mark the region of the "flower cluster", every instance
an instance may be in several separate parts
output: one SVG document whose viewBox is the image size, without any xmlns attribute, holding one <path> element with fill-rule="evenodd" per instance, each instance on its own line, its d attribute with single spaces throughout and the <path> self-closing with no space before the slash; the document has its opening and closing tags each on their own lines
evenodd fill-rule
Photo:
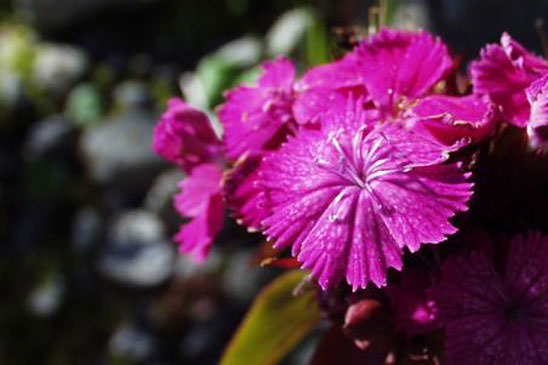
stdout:
<svg viewBox="0 0 548 365">
<path fill-rule="evenodd" d="M 447 358 L 450 363 L 512 363 L 533 364 L 548 363 L 548 269 L 548 241 L 539 234 L 521 235 L 509 244 L 504 260 L 498 252 L 501 248 L 477 237 L 468 241 L 449 237 L 467 228 L 455 223 L 476 199 L 474 183 L 476 176 L 471 161 L 489 144 L 497 139 L 505 126 L 521 131 L 534 151 L 548 150 L 548 61 L 534 55 L 505 33 L 499 44 L 488 45 L 469 67 L 472 90 L 464 94 L 453 86 L 458 70 L 443 41 L 427 33 L 385 29 L 362 40 L 356 48 L 337 61 L 311 68 L 298 77 L 292 61 L 282 57 L 263 63 L 261 76 L 254 86 L 239 86 L 225 93 L 225 101 L 217 110 L 223 129 L 222 139 L 217 137 L 206 114 L 174 98 L 155 129 L 154 151 L 183 169 L 189 176 L 180 183 L 181 192 L 175 197 L 175 207 L 183 217 L 190 219 L 175 236 L 181 251 L 203 261 L 223 225 L 225 207 L 240 224 L 262 233 L 280 253 L 287 250 L 325 291 L 346 285 L 353 292 L 372 287 L 381 288 L 390 305 L 396 330 L 412 335 L 446 328 Z M 431 255 L 435 255 L 434 264 L 408 268 L 406 262 Z M 447 245 L 460 253 L 421 252 L 448 240 Z M 464 256 L 460 251 L 471 247 L 473 252 Z M 472 362 L 469 354 L 478 354 Z"/>
</svg>

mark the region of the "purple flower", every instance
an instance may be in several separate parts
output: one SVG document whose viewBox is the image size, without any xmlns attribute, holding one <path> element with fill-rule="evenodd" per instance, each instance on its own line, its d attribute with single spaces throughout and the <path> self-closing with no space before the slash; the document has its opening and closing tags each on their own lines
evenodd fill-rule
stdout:
<svg viewBox="0 0 548 365">
<path fill-rule="evenodd" d="M 302 129 L 276 152 L 264 158 L 260 173 L 271 213 L 263 222 L 266 227 L 265 234 L 280 248 L 292 246 L 292 252 L 324 289 L 337 283 L 344 278 L 354 289 L 365 288 L 370 281 L 379 286 L 386 285 L 386 273 L 390 267 L 402 269 L 402 249 L 406 247 L 413 252 L 418 250 L 422 243 L 438 243 L 457 230 L 447 220 L 457 212 L 467 209 L 465 204 L 471 195 L 471 184 L 466 182 L 467 174 L 461 172 L 457 164 L 442 164 L 448 157 L 448 152 L 459 145 L 448 147 L 423 134 L 407 130 L 401 123 L 388 123 L 375 127 L 362 107 L 363 102 L 350 99 L 345 113 L 339 113 L 337 108 L 325 117 L 320 130 Z"/>
<path fill-rule="evenodd" d="M 168 101 L 168 109 L 161 117 L 154 131 L 153 144 L 154 151 L 159 155 L 167 160 L 176 164 L 188 172 L 194 167 L 202 163 L 209 162 L 218 158 L 221 145 L 211 126 L 209 119 L 205 113 L 191 107 L 179 98 L 173 98 Z"/>
<path fill-rule="evenodd" d="M 548 72 L 548 62 L 542 58 L 536 57 L 505 33 L 501 36 L 501 44 L 489 44 L 481 51 L 480 59 L 471 64 L 471 75 L 475 93 L 489 96 L 494 103 L 500 106 L 503 116 L 509 123 L 522 127 L 528 123 L 530 114 L 530 105 L 527 99 L 526 90 L 532 82 Z"/>
<path fill-rule="evenodd" d="M 285 58 L 280 58 L 274 61 L 267 61 L 262 64 L 263 73 L 255 87 L 241 86 L 227 92 L 225 96 L 227 100 L 219 109 L 219 117 L 224 127 L 224 138 L 225 152 L 230 159 L 235 161 L 246 155 L 256 156 L 261 155 L 267 150 L 271 150 L 277 148 L 291 131 L 295 122 L 292 114 L 293 96 L 293 87 L 295 75 L 295 70 L 291 62 Z"/>
<path fill-rule="evenodd" d="M 433 289 L 433 294 L 436 301 L 440 318 L 446 329 L 446 355 L 448 364 L 513 364 L 532 365 L 548 363 L 548 239 L 536 233 L 525 236 L 518 236 L 511 241 L 503 263 L 495 264 L 494 257 L 483 250 L 474 252 L 468 257 L 455 257 L 444 263 L 441 280 Z"/>
<path fill-rule="evenodd" d="M 189 223 L 182 225 L 174 240 L 180 244 L 179 249 L 181 253 L 191 254 L 195 261 L 203 261 L 207 256 L 214 239 L 223 227 L 224 215 L 224 204 L 221 184 L 223 175 L 222 169 L 217 163 L 201 164 L 194 168 L 189 176 L 179 184 L 181 192 L 176 195 L 174 201 L 176 210 L 184 217 L 192 219 Z"/>
</svg>

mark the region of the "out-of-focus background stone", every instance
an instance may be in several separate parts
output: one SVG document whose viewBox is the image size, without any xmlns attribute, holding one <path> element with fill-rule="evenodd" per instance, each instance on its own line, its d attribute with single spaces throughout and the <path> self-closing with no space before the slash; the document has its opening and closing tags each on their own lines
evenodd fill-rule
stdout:
<svg viewBox="0 0 548 365">
<path fill-rule="evenodd" d="M 251 82 L 257 75 L 259 61 L 283 52 L 293 58 L 299 70 L 341 54 L 330 31 L 334 26 L 367 25 L 368 8 L 375 1 L 281 0 L 262 1 L 238 0 L 179 1 L 175 0 L 6 0 L 0 2 L 0 286 L 0 364 L 214 364 L 256 293 L 279 272 L 274 269 L 256 267 L 256 252 L 262 238 L 250 235 L 229 220 L 208 261 L 200 265 L 178 255 L 171 238 L 182 222 L 173 209 L 172 198 L 183 173 L 152 154 L 150 144 L 154 124 L 170 96 L 182 95 L 192 104 L 209 112 L 215 124 L 214 108 L 222 99 L 222 91 L 240 82 Z M 389 7 L 392 24 L 402 28 L 429 28 L 446 39 L 456 56 L 473 59 L 483 44 L 496 41 L 505 30 L 539 53 L 541 44 L 534 25 L 538 18 L 548 18 L 547 1 L 481 0 L 392 0 Z M 305 341 L 284 363 L 305 364 L 314 346 L 314 338 Z"/>
</svg>

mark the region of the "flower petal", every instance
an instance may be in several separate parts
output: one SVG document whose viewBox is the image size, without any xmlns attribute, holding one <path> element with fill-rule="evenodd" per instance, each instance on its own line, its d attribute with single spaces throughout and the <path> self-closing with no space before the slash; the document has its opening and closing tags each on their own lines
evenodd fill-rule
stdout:
<svg viewBox="0 0 548 365">
<path fill-rule="evenodd" d="M 501 37 L 500 42 L 509 60 L 518 68 L 522 68 L 533 76 L 536 77 L 541 74 L 548 72 L 548 62 L 544 59 L 535 55 L 527 50 L 519 43 L 512 38 L 506 31 Z"/>
<path fill-rule="evenodd" d="M 261 158 L 247 158 L 237 162 L 227 175 L 224 187 L 225 194 L 229 208 L 233 211 L 238 222 L 252 230 L 256 230 L 262 227 L 261 222 L 267 216 L 268 208 L 265 202 L 265 198 L 264 193 L 260 187 L 259 167 L 261 162 Z"/>
<path fill-rule="evenodd" d="M 210 197 L 206 205 L 206 209 L 192 220 L 186 224 L 182 225 L 180 230 L 173 239 L 180 244 L 179 249 L 180 253 L 189 254 L 197 262 L 204 261 L 209 253 L 212 244 L 215 238 L 222 228 L 224 219 L 224 202 L 221 194 L 217 194 Z"/>
<path fill-rule="evenodd" d="M 293 86 L 295 78 L 295 69 L 291 61 L 284 57 L 279 57 L 278 59 L 271 61 L 266 61 L 262 63 L 263 72 L 258 81 L 259 87 L 266 88 L 273 88 L 286 90 L 290 90 Z"/>
<path fill-rule="evenodd" d="M 364 81 L 359 63 L 355 54 L 349 53 L 344 57 L 337 61 L 314 67 L 307 71 L 299 81 L 295 85 L 295 89 L 299 92 L 304 92 L 313 89 L 323 89 L 336 90 L 359 87 L 363 87 Z"/>
<path fill-rule="evenodd" d="M 531 106 L 530 118 L 527 124 L 527 132 L 531 146 L 544 151 L 548 151 L 548 75 L 546 75 L 533 82 L 531 85 L 526 91 L 529 102 Z"/>
<path fill-rule="evenodd" d="M 295 72 L 293 65 L 285 58 L 263 63 L 263 74 L 260 78 L 257 87 L 240 86 L 225 93 L 226 101 L 219 109 L 219 117 L 224 127 L 224 137 L 225 151 L 228 157 L 235 161 L 245 155 L 260 155 L 266 150 L 277 148 L 291 131 L 291 124 L 294 120 L 292 113 L 293 95 L 292 85 Z"/>
<path fill-rule="evenodd" d="M 536 79 L 548 71 L 548 62 L 533 55 L 517 42 L 505 33 L 500 40 L 502 45 L 492 44 L 488 45 L 481 51 L 479 60 L 472 62 L 470 70 L 475 93 L 489 96 L 494 103 L 500 106 L 504 117 L 508 122 L 518 126 L 525 126 L 528 120 L 530 108 L 526 98 L 525 89 Z"/>
<path fill-rule="evenodd" d="M 494 132 L 495 122 L 495 108 L 493 104 L 485 98 L 474 95 L 460 97 L 443 95 L 433 95 L 421 99 L 410 111 L 407 115 L 412 121 L 414 128 L 421 129 L 425 129 L 441 142 L 449 145 L 463 139 L 475 142 L 479 141 L 489 136 Z"/>
<path fill-rule="evenodd" d="M 214 160 L 218 155 L 220 147 L 220 143 L 214 131 L 206 114 L 198 110 L 191 107 L 179 98 L 171 98 L 168 103 L 168 109 L 161 117 L 155 129 L 154 134 L 153 147 L 156 153 L 166 159 L 182 167 L 188 172 L 196 165 Z"/>
<path fill-rule="evenodd" d="M 403 99 L 412 99 L 422 96 L 452 68 L 452 61 L 445 46 L 440 40 L 425 32 L 413 32 L 383 29 L 377 34 L 362 42 L 356 52 L 363 68 L 364 80 L 372 99 L 381 110 L 392 113 L 393 108 Z"/>
<path fill-rule="evenodd" d="M 193 169 L 190 175 L 180 182 L 179 186 L 181 190 L 174 198 L 175 207 L 182 216 L 189 217 L 195 217 L 201 214 L 207 209 L 207 205 L 211 196 L 218 194 L 221 190 L 221 183 L 223 172 L 221 167 L 216 164 L 202 164 Z"/>
</svg>

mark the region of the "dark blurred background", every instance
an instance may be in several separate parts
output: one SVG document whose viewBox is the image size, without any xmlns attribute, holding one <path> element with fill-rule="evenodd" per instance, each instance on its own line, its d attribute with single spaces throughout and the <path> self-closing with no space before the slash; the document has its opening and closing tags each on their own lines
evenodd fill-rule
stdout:
<svg viewBox="0 0 548 365">
<path fill-rule="evenodd" d="M 0 364 L 216 364 L 223 349 L 258 290 L 278 273 L 275 269 L 259 268 L 256 264 L 262 238 L 248 234 L 229 220 L 207 263 L 199 265 L 179 256 L 170 238 L 180 223 L 170 201 L 183 174 L 151 154 L 151 131 L 169 96 L 182 95 L 192 104 L 211 113 L 222 98 L 222 91 L 240 82 L 254 80 L 261 60 L 280 54 L 290 55 L 301 70 L 341 54 L 333 28 L 356 25 L 367 28 L 368 9 L 375 1 L 357 0 L 269 0 L 2 0 L 0 6 Z M 389 0 L 389 23 L 398 27 L 429 29 L 445 38 L 455 55 L 470 60 L 486 42 L 496 42 L 504 30 L 526 45 L 541 53 L 540 18 L 548 19 L 548 0 L 525 1 L 505 0 Z M 306 364 L 316 338 L 308 339 L 284 363 Z"/>
</svg>

